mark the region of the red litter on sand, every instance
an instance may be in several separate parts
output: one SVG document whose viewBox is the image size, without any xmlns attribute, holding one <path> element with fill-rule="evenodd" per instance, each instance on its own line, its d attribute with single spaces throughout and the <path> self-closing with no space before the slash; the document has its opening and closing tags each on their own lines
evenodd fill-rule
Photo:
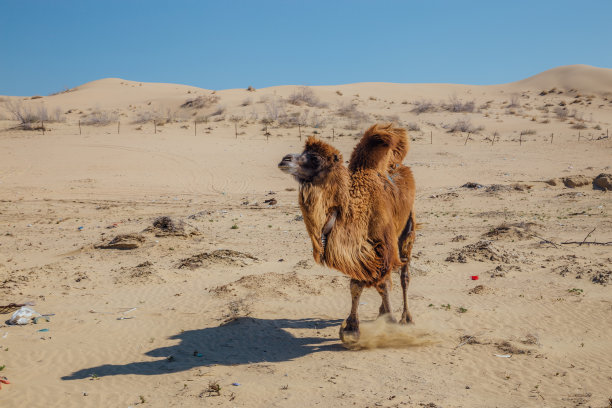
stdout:
<svg viewBox="0 0 612 408">
<path fill-rule="evenodd" d="M 471 280 L 477 280 L 480 278 L 476 275 L 472 276 L 471 275 Z"/>
</svg>

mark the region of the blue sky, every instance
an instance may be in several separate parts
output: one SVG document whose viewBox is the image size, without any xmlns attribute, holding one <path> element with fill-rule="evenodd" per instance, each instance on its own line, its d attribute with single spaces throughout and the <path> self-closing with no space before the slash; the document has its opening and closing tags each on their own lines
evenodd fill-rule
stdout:
<svg viewBox="0 0 612 408">
<path fill-rule="evenodd" d="M 612 0 L 590 1 L 436 1 L 290 1 L 153 1 L 124 0 L 120 1 L 0 0 L 0 95 L 44 95 L 105 77 L 118 77 L 136 81 L 182 83 L 210 89 L 245 88 L 250 85 L 258 88 L 285 84 L 325 85 L 372 81 L 412 83 L 433 82 L 477 84 L 491 84 L 515 81 L 559 65 L 584 64 L 612 68 Z"/>
</svg>

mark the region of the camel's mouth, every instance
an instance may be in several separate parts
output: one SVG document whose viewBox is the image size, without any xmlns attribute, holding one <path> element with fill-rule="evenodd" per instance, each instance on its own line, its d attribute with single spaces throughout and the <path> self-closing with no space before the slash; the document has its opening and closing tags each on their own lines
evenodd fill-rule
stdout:
<svg viewBox="0 0 612 408">
<path fill-rule="evenodd" d="M 322 251 L 324 255 L 327 244 L 328 237 L 331 232 L 336 221 L 337 215 L 338 210 L 332 210 L 328 216 L 326 222 L 323 227 L 321 233 L 321 237 Z"/>
<path fill-rule="evenodd" d="M 297 169 L 296 162 L 296 156 L 298 155 L 293 154 L 289 154 L 285 156 L 284 156 L 280 163 L 278 164 L 278 168 L 282 171 L 286 173 L 288 173 L 292 175 L 295 175 Z"/>
</svg>

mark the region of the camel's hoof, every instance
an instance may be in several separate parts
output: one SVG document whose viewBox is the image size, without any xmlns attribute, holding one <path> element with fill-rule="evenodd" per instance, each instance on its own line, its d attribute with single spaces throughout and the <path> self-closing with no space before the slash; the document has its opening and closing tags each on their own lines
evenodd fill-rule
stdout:
<svg viewBox="0 0 612 408">
<path fill-rule="evenodd" d="M 401 324 L 405 325 L 410 324 L 414 324 L 412 317 L 410 316 L 403 315 L 399 321 L 398 323 Z"/>
<path fill-rule="evenodd" d="M 341 326 L 339 331 L 339 335 L 340 339 L 345 346 L 349 348 L 354 345 L 358 342 L 360 333 L 358 326 L 351 325 L 347 324 L 347 321 L 344 321 Z"/>
</svg>

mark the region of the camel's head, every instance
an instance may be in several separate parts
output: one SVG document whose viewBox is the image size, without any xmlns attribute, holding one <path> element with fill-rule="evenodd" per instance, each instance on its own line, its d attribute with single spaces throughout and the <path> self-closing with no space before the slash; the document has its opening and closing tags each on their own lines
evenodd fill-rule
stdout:
<svg viewBox="0 0 612 408">
<path fill-rule="evenodd" d="M 279 169 L 284 172 L 294 176 L 299 183 L 319 182 L 324 180 L 325 178 L 335 166 L 342 165 L 342 156 L 338 150 L 332 146 L 311 136 L 306 142 L 304 151 L 300 154 L 287 154 L 278 165 Z"/>
</svg>

